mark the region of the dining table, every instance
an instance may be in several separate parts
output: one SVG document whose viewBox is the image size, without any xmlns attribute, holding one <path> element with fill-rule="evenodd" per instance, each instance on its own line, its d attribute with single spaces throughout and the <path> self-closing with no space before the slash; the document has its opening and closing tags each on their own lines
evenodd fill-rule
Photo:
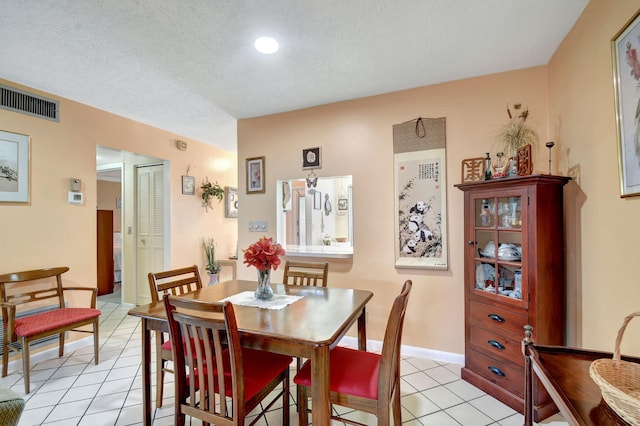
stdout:
<svg viewBox="0 0 640 426">
<path fill-rule="evenodd" d="M 297 286 L 272 283 L 275 295 L 298 296 L 298 300 L 278 309 L 268 309 L 233 304 L 243 347 L 310 359 L 312 368 L 312 421 L 314 425 L 330 425 L 331 407 L 329 396 L 329 353 L 347 333 L 353 325 L 357 323 L 357 341 L 360 350 L 366 350 L 366 305 L 373 296 L 373 292 L 366 290 L 329 287 Z M 127 314 L 141 318 L 142 345 L 143 425 L 151 425 L 151 332 L 168 332 L 168 323 L 164 305 L 162 301 L 133 307 Z M 180 296 L 194 300 L 216 302 L 226 298 L 232 298 L 248 291 L 255 291 L 258 281 L 242 280 L 230 280 L 200 289 Z"/>
</svg>

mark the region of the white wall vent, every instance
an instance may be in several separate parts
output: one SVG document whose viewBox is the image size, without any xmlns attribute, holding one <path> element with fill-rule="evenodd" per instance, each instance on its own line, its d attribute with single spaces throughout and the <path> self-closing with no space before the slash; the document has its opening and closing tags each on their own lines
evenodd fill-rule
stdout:
<svg viewBox="0 0 640 426">
<path fill-rule="evenodd" d="M 4 85 L 0 85 L 0 108 L 33 116 L 57 122 L 59 122 L 59 101 L 52 100 L 13 88 Z"/>
</svg>

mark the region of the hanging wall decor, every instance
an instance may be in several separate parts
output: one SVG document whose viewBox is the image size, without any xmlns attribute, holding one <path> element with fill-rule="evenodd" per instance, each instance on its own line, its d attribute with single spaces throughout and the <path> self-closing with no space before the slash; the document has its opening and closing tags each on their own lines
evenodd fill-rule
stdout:
<svg viewBox="0 0 640 426">
<path fill-rule="evenodd" d="M 30 136 L 4 131 L 0 131 L 0 202 L 29 202 L 30 150 Z"/>
<path fill-rule="evenodd" d="M 393 126 L 395 209 L 395 268 L 417 268 L 446 270 L 448 266 L 448 249 L 446 229 L 446 184 L 445 127 L 446 119 L 442 118 L 420 118 Z"/>
<path fill-rule="evenodd" d="M 620 190 L 622 197 L 636 196 L 640 195 L 640 123 L 638 119 L 638 112 L 640 108 L 640 93 L 637 89 L 640 82 L 640 61 L 638 53 L 640 46 L 640 11 L 638 11 L 612 39 L 616 109 Z"/>
</svg>

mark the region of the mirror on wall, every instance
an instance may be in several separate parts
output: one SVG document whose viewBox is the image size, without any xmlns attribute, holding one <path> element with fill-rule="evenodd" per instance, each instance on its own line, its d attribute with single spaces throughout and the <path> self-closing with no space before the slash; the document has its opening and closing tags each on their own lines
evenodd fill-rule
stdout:
<svg viewBox="0 0 640 426">
<path fill-rule="evenodd" d="M 353 216 L 352 193 L 352 176 L 342 176 L 340 177 L 320 177 L 282 180 L 276 181 L 277 211 L 277 241 L 284 245 L 287 255 L 293 256 L 330 257 L 351 257 L 353 253 Z"/>
</svg>

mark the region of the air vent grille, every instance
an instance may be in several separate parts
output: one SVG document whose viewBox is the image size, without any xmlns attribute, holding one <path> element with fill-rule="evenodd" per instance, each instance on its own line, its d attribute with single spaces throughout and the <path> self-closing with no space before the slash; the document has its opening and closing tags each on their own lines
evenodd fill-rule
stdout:
<svg viewBox="0 0 640 426">
<path fill-rule="evenodd" d="M 52 100 L 9 87 L 0 85 L 0 108 L 33 116 L 38 117 L 57 122 L 59 122 L 59 101 Z"/>
</svg>

